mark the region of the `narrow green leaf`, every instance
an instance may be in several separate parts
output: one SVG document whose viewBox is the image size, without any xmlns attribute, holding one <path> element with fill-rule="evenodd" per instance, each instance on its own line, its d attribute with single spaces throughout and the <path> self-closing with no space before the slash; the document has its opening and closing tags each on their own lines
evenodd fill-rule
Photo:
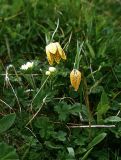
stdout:
<svg viewBox="0 0 121 160">
<path fill-rule="evenodd" d="M 45 141 L 45 143 L 44 144 L 48 147 L 52 149 L 61 149 L 63 147 L 60 145 L 56 145 L 53 143 L 49 141 Z"/>
<path fill-rule="evenodd" d="M 89 50 L 90 54 L 91 57 L 94 58 L 95 58 L 95 53 L 91 45 L 87 42 L 86 43 L 86 44 Z"/>
<path fill-rule="evenodd" d="M 106 137 L 107 133 L 102 133 L 100 134 L 93 139 L 88 145 L 88 149 L 92 148 L 93 147 L 99 143 Z"/>
<path fill-rule="evenodd" d="M 16 116 L 16 114 L 14 113 L 10 113 L 12 114 L 9 114 L 5 116 L 1 119 L 0 120 L 0 133 L 4 132 L 10 128 L 13 124 L 15 120 Z"/>
<path fill-rule="evenodd" d="M 105 56 L 105 52 L 107 48 L 107 43 L 102 43 L 100 47 L 98 52 L 98 56 L 100 56 L 104 57 Z"/>
<path fill-rule="evenodd" d="M 88 156 L 92 150 L 94 148 L 92 148 L 88 150 L 81 159 L 82 160 L 86 160 Z"/>
<path fill-rule="evenodd" d="M 107 118 L 104 120 L 105 123 L 110 122 L 121 122 L 121 118 L 117 116 L 111 116 Z"/>
</svg>

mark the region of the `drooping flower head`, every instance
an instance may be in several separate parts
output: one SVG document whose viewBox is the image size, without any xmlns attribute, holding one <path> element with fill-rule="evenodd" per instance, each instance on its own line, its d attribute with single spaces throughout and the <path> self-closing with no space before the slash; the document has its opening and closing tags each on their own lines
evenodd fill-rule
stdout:
<svg viewBox="0 0 121 160">
<path fill-rule="evenodd" d="M 54 61 L 57 63 L 59 63 L 61 59 L 66 60 L 66 56 L 64 51 L 63 50 L 61 46 L 58 42 L 54 42 L 56 43 L 50 43 L 50 44 L 46 46 L 46 53 L 48 61 L 50 65 L 53 65 Z"/>
<path fill-rule="evenodd" d="M 75 69 L 73 69 L 70 74 L 70 80 L 71 84 L 75 91 L 77 91 L 79 87 L 81 80 L 81 72 L 79 70 Z"/>
</svg>

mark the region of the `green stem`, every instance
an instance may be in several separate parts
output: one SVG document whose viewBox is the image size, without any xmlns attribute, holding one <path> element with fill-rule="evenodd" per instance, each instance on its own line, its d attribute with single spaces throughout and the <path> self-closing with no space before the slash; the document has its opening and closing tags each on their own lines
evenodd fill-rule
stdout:
<svg viewBox="0 0 121 160">
<path fill-rule="evenodd" d="M 83 74 L 82 72 L 83 87 L 84 89 L 84 97 L 86 106 L 87 106 L 89 118 L 89 125 L 91 129 L 92 114 L 91 113 L 89 101 L 88 92 L 88 88 L 86 79 Z"/>
<path fill-rule="evenodd" d="M 32 112 L 33 105 L 32 105 L 37 96 L 40 92 L 42 88 L 43 88 L 50 76 L 48 76 L 38 91 L 34 97 L 31 103 L 31 110 Z"/>
</svg>

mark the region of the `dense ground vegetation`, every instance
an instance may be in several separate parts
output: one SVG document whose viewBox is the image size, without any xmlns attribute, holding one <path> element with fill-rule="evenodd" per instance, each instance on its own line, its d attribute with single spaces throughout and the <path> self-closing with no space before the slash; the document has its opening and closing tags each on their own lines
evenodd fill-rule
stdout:
<svg viewBox="0 0 121 160">
<path fill-rule="evenodd" d="M 120 114 L 121 106 L 121 38 L 121 0 L 45 0 L 0 0 L 0 160 L 82 160 L 86 159 L 91 160 L 121 160 L 121 112 Z M 59 63 L 52 65 L 57 68 L 55 73 L 49 76 L 45 74 L 50 66 L 47 60 L 45 46 L 51 42 L 59 42 L 65 52 L 67 59 Z M 80 55 L 79 69 L 82 74 L 82 80 L 79 88 L 77 92 L 71 87 L 69 75 L 73 68 L 76 55 Z M 33 62 L 33 67 L 23 71 L 20 67 L 28 62 Z M 91 125 L 96 126 L 94 128 L 89 125 Z M 88 128 L 79 128 L 85 126 Z"/>
</svg>

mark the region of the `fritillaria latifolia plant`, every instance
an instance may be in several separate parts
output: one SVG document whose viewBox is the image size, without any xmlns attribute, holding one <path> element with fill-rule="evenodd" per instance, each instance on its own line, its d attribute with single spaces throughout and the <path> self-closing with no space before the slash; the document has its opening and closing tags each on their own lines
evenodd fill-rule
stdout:
<svg viewBox="0 0 121 160">
<path fill-rule="evenodd" d="M 51 43 L 46 46 L 46 53 L 48 61 L 50 65 L 53 65 L 55 61 L 58 65 L 59 64 L 61 59 L 65 60 L 67 59 L 66 55 L 64 51 L 59 43 L 60 42 L 54 42 L 56 43 Z M 75 68 L 71 71 L 70 76 L 70 80 L 71 84 L 75 91 L 77 91 L 79 87 L 81 80 L 81 72 L 77 69 Z M 50 67 L 49 71 L 46 71 L 46 75 L 50 75 L 51 71 L 52 72 Z M 55 71 L 55 69 L 51 69 L 54 71 Z M 75 64 L 76 66 L 76 61 Z M 77 63 L 79 63 L 78 61 Z"/>
<path fill-rule="evenodd" d="M 55 63 L 59 64 L 61 60 L 61 59 L 65 61 L 66 59 L 67 61 L 67 57 L 64 51 L 59 43 L 60 42 L 52 42 L 48 44 L 45 49 L 46 51 L 47 59 L 50 65 L 52 65 L 48 68 L 49 69 L 45 71 L 45 75 L 47 75 L 48 76 L 45 81 L 44 83 L 33 99 L 32 102 L 32 104 L 34 100 L 47 81 L 49 77 L 57 72 L 57 69 L 53 66 Z M 70 82 L 75 91 L 78 91 L 80 84 L 82 76 L 81 72 L 79 70 L 79 65 L 81 58 L 80 59 L 80 55 L 81 51 L 77 52 L 77 54 L 75 58 L 75 61 L 74 66 L 71 72 L 70 73 Z M 33 67 L 34 69 L 35 63 L 34 65 L 34 61 L 30 62 L 26 62 L 28 63 L 22 65 L 20 68 L 22 70 L 26 72 L 28 70 L 32 70 Z M 79 46 L 78 47 L 79 49 Z"/>
</svg>

